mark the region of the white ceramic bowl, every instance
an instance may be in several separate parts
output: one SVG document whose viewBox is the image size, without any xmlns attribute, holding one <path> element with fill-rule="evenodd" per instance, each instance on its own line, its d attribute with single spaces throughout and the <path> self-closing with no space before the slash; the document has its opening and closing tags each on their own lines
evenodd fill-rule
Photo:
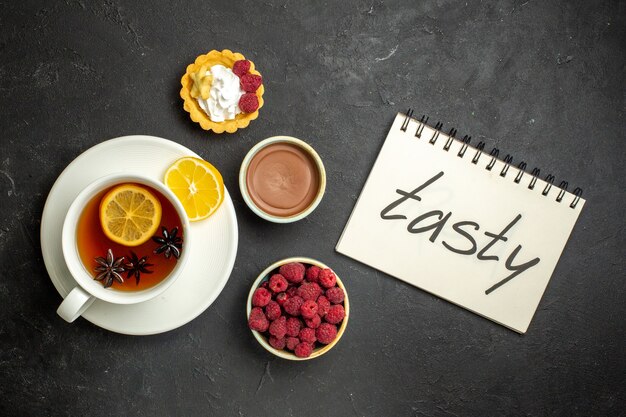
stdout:
<svg viewBox="0 0 626 417">
<path fill-rule="evenodd" d="M 326 184 L 326 175 L 324 166 L 320 157 L 312 147 L 302 140 L 288 136 L 276 136 L 265 139 L 258 143 L 248 152 L 241 165 L 239 176 L 239 187 L 244 200 L 251 210 L 260 217 L 266 220 L 277 223 L 288 223 L 295 222 L 304 218 L 314 211 L 319 204 L 325 192 Z M 260 209 L 253 201 L 248 192 L 246 178 L 248 168 L 253 157 L 263 148 L 274 143 L 289 143 L 298 146 L 310 155 L 317 165 L 320 177 L 319 191 L 311 205 L 301 212 L 292 216 L 284 217 L 272 215 Z"/>
<path fill-rule="evenodd" d="M 337 280 L 337 286 L 343 289 L 345 297 L 343 304 L 345 312 L 345 316 L 341 324 L 338 329 L 336 338 L 330 344 L 314 349 L 312 353 L 309 357 L 303 358 L 298 357 L 293 353 L 287 350 L 279 350 L 272 347 L 265 336 L 259 332 L 251 330 L 257 341 L 268 351 L 277 356 L 288 360 L 301 361 L 313 359 L 321 356 L 333 348 L 341 338 L 344 333 L 347 326 L 350 312 L 350 308 L 348 294 L 344 285 L 335 272 Z M 281 266 L 288 263 L 295 262 L 311 265 L 315 265 L 323 269 L 329 267 L 323 263 L 314 259 L 303 257 L 293 257 L 278 261 L 269 266 L 256 278 L 251 287 L 247 301 L 246 310 L 246 321 L 250 314 L 252 307 L 252 299 L 254 291 L 260 286 L 263 281 L 269 279 L 270 272 L 277 269 Z"/>
</svg>

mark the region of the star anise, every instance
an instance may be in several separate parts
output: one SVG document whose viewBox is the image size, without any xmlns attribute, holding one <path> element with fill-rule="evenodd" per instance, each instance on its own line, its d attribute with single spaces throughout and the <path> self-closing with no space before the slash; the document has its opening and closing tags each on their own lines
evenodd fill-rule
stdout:
<svg viewBox="0 0 626 417">
<path fill-rule="evenodd" d="M 138 285 L 140 281 L 140 277 L 142 273 L 151 274 L 153 271 L 148 270 L 147 268 L 153 266 L 153 264 L 147 263 L 147 255 L 140 258 L 131 250 L 128 260 L 129 260 L 124 266 L 127 273 L 127 279 L 134 276 L 136 280 L 136 284 Z"/>
<path fill-rule="evenodd" d="M 120 273 L 126 271 L 122 264 L 125 257 L 115 258 L 111 249 L 108 249 L 106 259 L 102 257 L 96 257 L 95 260 L 99 265 L 95 267 L 95 271 L 99 273 L 95 278 L 97 280 L 103 282 L 104 288 L 108 288 L 112 285 L 114 280 L 120 283 L 125 282 Z"/>
<path fill-rule="evenodd" d="M 160 246 L 155 249 L 153 253 L 158 254 L 164 253 L 165 258 L 169 259 L 173 255 L 177 260 L 180 256 L 181 250 L 183 245 L 183 241 L 181 237 L 177 237 L 178 227 L 174 227 L 170 232 L 164 227 L 162 227 L 162 237 L 158 237 L 156 236 L 152 238 L 154 242 L 158 243 Z"/>
</svg>

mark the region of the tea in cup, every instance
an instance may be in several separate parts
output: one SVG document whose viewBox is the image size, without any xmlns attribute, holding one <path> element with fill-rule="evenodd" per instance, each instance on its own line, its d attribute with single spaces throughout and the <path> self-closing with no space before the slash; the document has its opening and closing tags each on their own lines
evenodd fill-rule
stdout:
<svg viewBox="0 0 626 417">
<path fill-rule="evenodd" d="M 130 304 L 144 302 L 157 296 L 167 289 L 180 275 L 189 253 L 189 220 L 179 200 L 167 187 L 160 182 L 146 176 L 123 174 L 113 174 L 94 181 L 78 194 L 67 212 L 62 231 L 62 247 L 65 260 L 69 270 L 78 285 L 70 292 L 56 312 L 68 322 L 72 322 L 85 311 L 96 299 L 117 304 Z"/>
</svg>

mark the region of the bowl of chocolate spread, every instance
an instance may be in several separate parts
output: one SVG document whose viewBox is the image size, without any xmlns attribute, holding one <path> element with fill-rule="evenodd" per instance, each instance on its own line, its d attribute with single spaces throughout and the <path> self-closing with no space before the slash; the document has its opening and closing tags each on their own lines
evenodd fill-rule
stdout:
<svg viewBox="0 0 626 417">
<path fill-rule="evenodd" d="M 315 150 L 305 142 L 299 139 L 287 136 L 275 136 L 261 141 L 250 150 L 242 162 L 239 178 L 239 186 L 245 202 L 255 214 L 267 220 L 278 223 L 288 223 L 297 221 L 309 215 L 317 206 L 321 200 L 325 191 L 326 177 L 324 166 L 321 159 Z"/>
</svg>

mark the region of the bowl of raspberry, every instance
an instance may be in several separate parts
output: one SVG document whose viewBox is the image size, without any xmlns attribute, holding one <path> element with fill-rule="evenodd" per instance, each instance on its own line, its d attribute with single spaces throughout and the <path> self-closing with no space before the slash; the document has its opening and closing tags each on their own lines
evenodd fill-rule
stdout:
<svg viewBox="0 0 626 417">
<path fill-rule="evenodd" d="M 253 283 L 247 301 L 247 311 L 248 325 L 257 341 L 267 350 L 275 355 L 288 360 L 307 360 L 321 356 L 333 348 L 342 336 L 347 326 L 349 315 L 349 301 L 345 287 L 334 271 L 324 264 L 311 258 L 293 257 L 276 262 L 265 269 Z"/>
</svg>

